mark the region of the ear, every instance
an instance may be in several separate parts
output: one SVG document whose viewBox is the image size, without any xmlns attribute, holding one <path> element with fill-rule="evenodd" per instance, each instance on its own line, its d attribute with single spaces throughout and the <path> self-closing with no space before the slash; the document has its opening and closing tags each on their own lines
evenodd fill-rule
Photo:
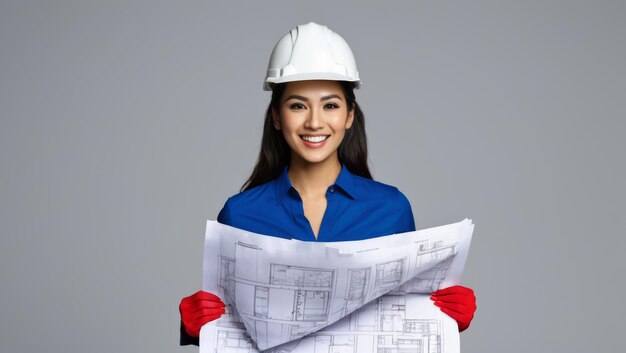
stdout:
<svg viewBox="0 0 626 353">
<path fill-rule="evenodd" d="M 281 130 L 280 120 L 279 115 L 275 109 L 276 108 L 272 108 L 272 118 L 273 124 L 276 130 Z"/>
<path fill-rule="evenodd" d="M 353 102 L 353 107 L 351 111 L 348 114 L 346 124 L 346 129 L 349 129 L 352 125 L 354 119 L 354 115 L 355 109 L 356 108 L 354 103 Z"/>
</svg>

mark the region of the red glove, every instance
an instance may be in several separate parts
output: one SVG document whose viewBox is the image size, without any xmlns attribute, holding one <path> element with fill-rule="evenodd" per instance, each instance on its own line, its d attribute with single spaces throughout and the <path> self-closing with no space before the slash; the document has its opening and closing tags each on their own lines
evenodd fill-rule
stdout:
<svg viewBox="0 0 626 353">
<path fill-rule="evenodd" d="M 220 298 L 211 293 L 203 291 L 199 291 L 188 297 L 183 298 L 179 306 L 179 309 L 183 326 L 188 335 L 192 337 L 198 337 L 199 335 L 201 326 L 220 317 L 225 311 L 225 305 Z"/>
<path fill-rule="evenodd" d="M 430 299 L 434 300 L 434 305 L 438 306 L 442 311 L 457 321 L 459 332 L 461 332 L 468 328 L 476 310 L 476 298 L 472 289 L 457 285 L 436 291 L 431 293 Z"/>
</svg>

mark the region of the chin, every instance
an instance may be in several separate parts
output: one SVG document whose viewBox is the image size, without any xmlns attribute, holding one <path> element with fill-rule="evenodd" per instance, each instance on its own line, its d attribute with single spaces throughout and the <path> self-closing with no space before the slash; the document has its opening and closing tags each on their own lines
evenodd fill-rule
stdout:
<svg viewBox="0 0 626 353">
<path fill-rule="evenodd" d="M 289 143 L 291 150 L 291 154 L 297 156 L 298 159 L 304 163 L 313 164 L 325 162 L 335 154 L 338 153 L 337 150 L 339 146 L 332 146 L 328 145 L 321 148 L 317 150 L 306 147 L 295 143 L 295 147 L 290 143 Z"/>
<path fill-rule="evenodd" d="M 321 163 L 327 161 L 332 155 L 333 154 L 328 155 L 318 156 L 309 156 L 311 155 L 305 156 L 299 154 L 298 156 L 300 160 L 301 160 L 305 163 L 315 164 L 317 163 Z"/>
</svg>

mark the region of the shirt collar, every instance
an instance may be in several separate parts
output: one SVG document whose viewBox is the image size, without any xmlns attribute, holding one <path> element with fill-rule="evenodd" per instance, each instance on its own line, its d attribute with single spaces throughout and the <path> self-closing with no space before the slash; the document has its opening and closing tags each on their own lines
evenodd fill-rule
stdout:
<svg viewBox="0 0 626 353">
<path fill-rule="evenodd" d="M 355 180 L 356 176 L 348 170 L 345 164 L 341 163 L 341 170 L 333 186 L 338 186 L 349 197 L 356 200 L 356 195 Z M 276 197 L 278 202 L 282 202 L 283 197 L 287 196 L 291 189 L 295 191 L 288 176 L 288 166 L 285 166 L 280 175 L 275 181 Z"/>
</svg>

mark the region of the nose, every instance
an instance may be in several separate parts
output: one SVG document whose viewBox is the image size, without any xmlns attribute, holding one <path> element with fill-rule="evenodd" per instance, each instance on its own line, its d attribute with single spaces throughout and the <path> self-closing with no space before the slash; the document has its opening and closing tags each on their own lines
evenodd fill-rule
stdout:
<svg viewBox="0 0 626 353">
<path fill-rule="evenodd" d="M 318 111 L 320 109 L 312 108 L 309 112 L 308 116 L 305 122 L 305 127 L 311 129 L 317 130 L 318 129 L 323 128 L 324 121 L 323 112 Z"/>
</svg>

